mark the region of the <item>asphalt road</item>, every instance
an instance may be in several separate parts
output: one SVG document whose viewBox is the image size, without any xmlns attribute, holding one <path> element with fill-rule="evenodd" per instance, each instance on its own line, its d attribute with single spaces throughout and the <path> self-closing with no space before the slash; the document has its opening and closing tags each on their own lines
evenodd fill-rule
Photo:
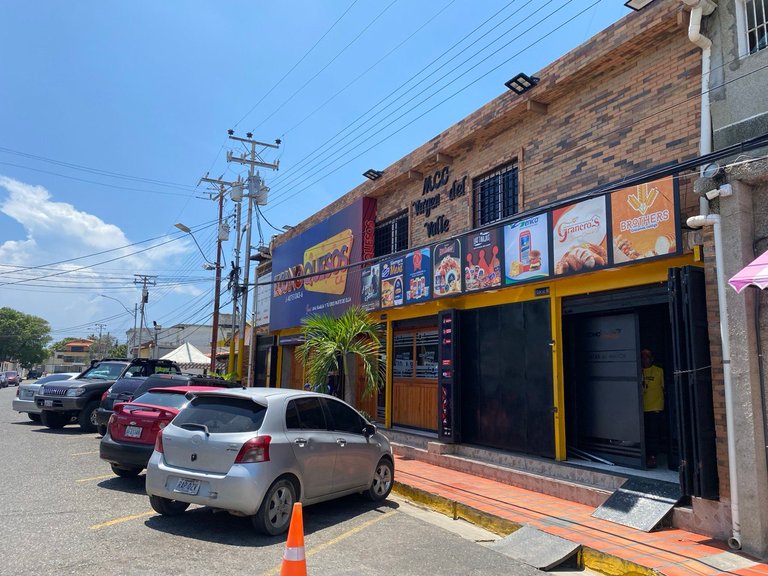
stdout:
<svg viewBox="0 0 768 576">
<path fill-rule="evenodd" d="M 168 518 L 153 513 L 144 490 L 144 475 L 128 480 L 116 477 L 98 455 L 99 436 L 82 433 L 75 424 L 53 432 L 10 409 L 16 388 L 0 389 L 0 429 L 2 464 L 0 468 L 0 574 L 16 575 L 111 574 L 219 574 L 278 575 L 286 537 L 269 538 L 254 533 L 249 520 L 197 506 L 180 517 Z M 376 506 L 357 496 L 305 508 L 304 512 L 305 545 L 308 573 L 314 576 L 335 575 L 389 576 L 393 574 L 418 576 L 461 575 L 524 575 L 541 574 L 485 547 L 498 537 L 464 522 L 451 520 L 432 511 L 424 511 L 396 497 Z"/>
</svg>

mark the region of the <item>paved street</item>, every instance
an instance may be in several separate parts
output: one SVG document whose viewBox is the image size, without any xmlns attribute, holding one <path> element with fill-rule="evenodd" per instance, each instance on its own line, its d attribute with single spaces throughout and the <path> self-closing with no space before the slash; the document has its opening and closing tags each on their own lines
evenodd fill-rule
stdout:
<svg viewBox="0 0 768 576">
<path fill-rule="evenodd" d="M 0 574 L 208 574 L 215 573 L 261 575 L 278 574 L 286 537 L 268 538 L 255 534 L 249 520 L 197 507 L 178 518 L 163 518 L 151 510 L 144 489 L 144 475 L 134 479 L 117 478 L 98 456 L 98 435 L 82 433 L 76 425 L 52 432 L 10 409 L 16 388 L 0 389 L 0 432 L 3 464 L 0 470 L 0 545 L 1 555 Z M 356 496 L 305 508 L 304 521 L 308 572 L 313 575 L 503 575 L 539 573 L 531 568 L 516 565 L 510 559 L 484 547 L 497 537 L 466 523 L 453 521 L 435 513 L 423 511 L 395 497 L 378 507 Z"/>
</svg>

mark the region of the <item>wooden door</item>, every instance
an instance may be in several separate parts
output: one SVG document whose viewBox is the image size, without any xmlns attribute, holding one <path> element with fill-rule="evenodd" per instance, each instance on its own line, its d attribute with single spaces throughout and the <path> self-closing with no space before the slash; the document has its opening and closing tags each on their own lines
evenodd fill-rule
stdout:
<svg viewBox="0 0 768 576">
<path fill-rule="evenodd" d="M 399 331 L 394 334 L 393 359 L 393 425 L 408 427 L 437 432 L 438 418 L 438 364 L 437 360 L 438 348 L 437 326 L 427 328 Z"/>
</svg>

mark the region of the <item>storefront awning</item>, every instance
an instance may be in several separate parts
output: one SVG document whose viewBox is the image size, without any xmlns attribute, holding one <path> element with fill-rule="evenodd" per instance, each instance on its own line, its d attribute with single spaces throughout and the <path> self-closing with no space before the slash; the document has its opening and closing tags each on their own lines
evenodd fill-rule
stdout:
<svg viewBox="0 0 768 576">
<path fill-rule="evenodd" d="M 752 285 L 756 286 L 762 289 L 768 288 L 768 251 L 766 251 L 736 274 L 729 280 L 729 284 L 740 294 L 747 286 Z"/>
</svg>

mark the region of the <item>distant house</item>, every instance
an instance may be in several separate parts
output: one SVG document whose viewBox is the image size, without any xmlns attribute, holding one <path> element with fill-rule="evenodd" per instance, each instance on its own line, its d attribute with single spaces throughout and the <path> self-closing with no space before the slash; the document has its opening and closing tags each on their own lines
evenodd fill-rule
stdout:
<svg viewBox="0 0 768 576">
<path fill-rule="evenodd" d="M 82 370 L 90 364 L 91 354 L 91 349 L 95 342 L 94 340 L 86 339 L 77 339 L 66 343 L 62 349 L 55 351 L 53 355 L 46 363 L 46 371 L 50 373 L 57 372 L 78 372 Z"/>
</svg>

